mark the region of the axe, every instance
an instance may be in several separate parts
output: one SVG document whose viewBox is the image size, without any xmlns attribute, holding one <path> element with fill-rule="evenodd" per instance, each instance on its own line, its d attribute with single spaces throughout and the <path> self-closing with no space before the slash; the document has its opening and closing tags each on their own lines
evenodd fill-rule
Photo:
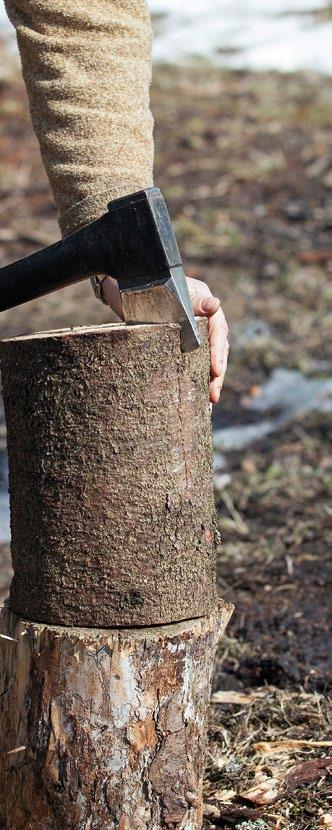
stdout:
<svg viewBox="0 0 332 830">
<path fill-rule="evenodd" d="M 159 188 L 151 187 L 108 203 L 108 211 L 98 219 L 40 251 L 0 269 L 0 312 L 86 278 L 101 274 L 110 275 L 116 279 L 120 290 L 125 321 L 129 324 L 141 323 L 176 322 L 181 324 L 181 347 L 184 352 L 190 352 L 201 344 L 178 247 L 165 202 Z"/>
</svg>

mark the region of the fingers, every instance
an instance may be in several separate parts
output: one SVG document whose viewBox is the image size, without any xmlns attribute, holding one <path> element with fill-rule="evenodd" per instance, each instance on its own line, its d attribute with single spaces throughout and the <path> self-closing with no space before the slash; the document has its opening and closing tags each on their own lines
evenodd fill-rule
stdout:
<svg viewBox="0 0 332 830">
<path fill-rule="evenodd" d="M 228 326 L 218 298 L 213 296 L 207 284 L 202 281 L 191 278 L 187 278 L 188 286 L 193 306 L 195 316 L 204 316 L 208 318 L 211 365 L 210 400 L 213 403 L 218 403 L 222 386 L 227 365 L 228 349 Z"/>
<path fill-rule="evenodd" d="M 211 378 L 216 378 L 221 376 L 225 351 L 226 346 L 228 342 L 227 337 L 228 333 L 228 329 L 224 314 L 221 308 L 220 308 L 210 317 L 208 321 L 211 362 Z"/>
<path fill-rule="evenodd" d="M 210 356 L 210 372 L 211 376 L 210 389 L 210 401 L 216 404 L 219 400 L 226 370 L 229 347 L 228 340 L 228 327 L 225 317 L 218 300 L 215 306 L 217 310 L 209 316 L 208 322 L 209 332 Z M 218 299 L 212 297 L 211 300 Z M 210 306 L 212 309 L 212 302 Z"/>
<path fill-rule="evenodd" d="M 229 350 L 229 346 L 227 336 L 224 347 L 224 352 L 221 366 L 221 370 L 220 374 L 213 379 L 210 384 L 210 399 L 211 403 L 218 403 L 227 367 L 227 363 Z"/>
</svg>

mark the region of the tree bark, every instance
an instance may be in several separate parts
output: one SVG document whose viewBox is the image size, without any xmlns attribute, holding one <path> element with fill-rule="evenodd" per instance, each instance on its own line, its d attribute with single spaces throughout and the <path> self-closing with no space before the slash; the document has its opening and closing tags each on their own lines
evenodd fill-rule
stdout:
<svg viewBox="0 0 332 830">
<path fill-rule="evenodd" d="M 8 435 L 13 573 L 11 608 L 25 618 L 55 624 L 107 627 L 159 624 L 189 619 L 210 613 L 216 605 L 214 507 L 211 470 L 212 450 L 208 392 L 209 359 L 206 320 L 199 322 L 204 347 L 186 356 L 180 353 L 180 326 L 168 324 L 135 326 L 111 325 L 43 333 L 3 341 L 1 345 L 2 376 Z"/>
<path fill-rule="evenodd" d="M 204 760 L 205 726 L 212 665 L 217 639 L 227 623 L 233 607 L 222 602 L 213 613 L 198 620 L 148 629 L 100 630 L 49 626 L 20 620 L 9 610 L 2 611 L 1 630 L 7 639 L 0 639 L 0 650 L 4 652 L 0 670 L 0 733 L 2 742 L 0 760 L 1 786 L 0 826 L 5 830 L 169 830 L 199 830 L 202 820 L 202 780 Z"/>
</svg>

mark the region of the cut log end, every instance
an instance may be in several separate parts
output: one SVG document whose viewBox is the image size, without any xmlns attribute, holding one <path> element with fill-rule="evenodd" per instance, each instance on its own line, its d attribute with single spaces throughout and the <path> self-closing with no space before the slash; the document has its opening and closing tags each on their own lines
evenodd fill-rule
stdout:
<svg viewBox="0 0 332 830">
<path fill-rule="evenodd" d="M 27 342 L 36 340 L 40 340 L 44 341 L 50 339 L 77 336 L 81 337 L 88 336 L 92 334 L 113 334 L 119 330 L 123 336 L 128 335 L 129 338 L 142 330 L 147 330 L 151 335 L 159 338 L 162 334 L 163 329 L 169 329 L 177 331 L 180 343 L 181 324 L 175 323 L 143 323 L 127 324 L 123 322 L 111 322 L 100 324 L 68 327 L 60 329 L 40 331 L 8 338 L 2 338 L 1 342 L 2 344 L 18 342 Z"/>
</svg>

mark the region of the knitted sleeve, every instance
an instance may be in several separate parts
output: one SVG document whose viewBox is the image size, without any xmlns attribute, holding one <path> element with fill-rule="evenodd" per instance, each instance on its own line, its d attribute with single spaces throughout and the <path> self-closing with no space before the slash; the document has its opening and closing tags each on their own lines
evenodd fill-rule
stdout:
<svg viewBox="0 0 332 830">
<path fill-rule="evenodd" d="M 103 214 L 108 201 L 152 184 L 153 147 L 152 118 L 149 106 L 149 90 L 151 75 L 151 22 L 145 0 L 6 0 L 7 13 L 16 30 L 24 78 L 28 93 L 33 124 L 58 211 L 59 223 L 64 235 Z"/>
</svg>

